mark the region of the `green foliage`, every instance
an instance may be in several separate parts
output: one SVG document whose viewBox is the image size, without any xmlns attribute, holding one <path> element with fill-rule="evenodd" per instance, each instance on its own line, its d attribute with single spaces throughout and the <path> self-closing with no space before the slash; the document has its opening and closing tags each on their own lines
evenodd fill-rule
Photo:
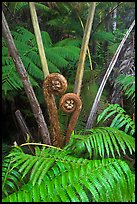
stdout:
<svg viewBox="0 0 137 204">
<path fill-rule="evenodd" d="M 81 36 L 82 38 L 83 30 L 81 26 L 80 22 L 78 18 L 77 12 L 79 13 L 80 10 L 78 11 L 74 4 L 78 2 L 71 2 L 67 3 L 63 2 L 58 2 L 54 8 L 52 8 L 52 16 L 51 14 L 47 20 L 47 23 L 48 27 L 54 28 L 56 31 L 56 33 L 61 33 L 61 37 L 67 34 L 67 35 L 69 34 L 72 36 Z M 81 6 L 82 10 L 84 11 L 85 5 Z M 83 14 L 82 11 L 80 16 L 82 17 Z M 79 4 L 80 6 L 80 3 Z"/>
<path fill-rule="evenodd" d="M 97 121 L 100 122 L 103 118 L 103 121 L 105 121 L 110 117 L 115 114 L 116 114 L 116 115 L 112 121 L 111 125 L 110 126 L 110 127 L 114 127 L 118 129 L 123 128 L 124 126 L 124 130 L 127 134 L 129 132 L 130 135 L 134 135 L 135 131 L 135 124 L 134 122 L 122 107 L 119 106 L 119 104 L 112 104 L 104 110 L 98 117 Z"/>
<path fill-rule="evenodd" d="M 20 56 L 27 71 L 31 82 L 33 86 L 39 86 L 38 82 L 43 80 L 44 78 L 41 68 L 40 58 L 39 58 L 37 46 L 34 34 L 29 31 L 23 27 L 17 26 L 15 31 L 12 31 L 13 38 Z M 53 45 L 50 37 L 48 33 L 44 31 L 42 31 L 42 37 L 48 65 L 50 73 L 51 72 L 58 72 L 62 71 L 63 67 L 65 70 L 69 64 L 69 68 L 71 68 L 72 64 L 78 60 L 79 54 L 80 49 L 77 47 L 78 43 L 77 40 L 66 39 L 66 43 L 63 39 L 63 42 L 58 42 L 58 44 Z M 2 59 L 2 85 L 3 83 L 2 89 L 6 95 L 8 91 L 18 90 L 23 88 L 22 83 L 16 71 L 15 66 L 12 59 L 8 54 L 8 50 L 5 43 L 3 38 Z"/>
<path fill-rule="evenodd" d="M 125 95 L 127 98 L 131 98 L 134 103 L 135 101 L 135 76 L 133 76 L 129 75 L 129 76 L 124 74 L 120 74 L 116 79 L 116 83 L 122 87 L 120 88 L 124 91 Z"/>
<path fill-rule="evenodd" d="M 127 164 L 123 161 L 119 159 L 112 159 L 92 160 L 81 158 L 76 157 L 71 155 L 71 151 L 67 151 L 69 150 L 47 147 L 40 150 L 37 145 L 35 148 L 35 155 L 25 154 L 22 149 L 18 147 L 14 147 L 10 154 L 6 157 L 11 159 L 12 165 L 12 170 L 18 169 L 18 172 L 22 174 L 22 179 L 25 175 L 29 175 L 27 183 L 23 185 L 17 190 L 13 193 L 12 191 L 9 195 L 3 198 L 3 202 L 69 202 L 110 202 L 115 202 L 132 201 L 134 194 L 134 176 L 131 171 Z M 13 183 L 17 183 L 14 180 Z"/>
<path fill-rule="evenodd" d="M 99 87 L 99 83 L 101 71 L 98 69 L 94 70 L 86 70 L 84 71 L 83 80 L 81 91 L 82 109 L 80 113 L 80 115 L 76 125 L 75 130 L 78 131 L 84 128 L 89 115 L 90 109 L 91 111 L 91 106 L 92 106 L 97 93 Z M 97 112 L 97 114 L 100 114 L 107 106 L 106 100 L 107 94 L 106 90 L 104 90 L 100 100 Z"/>
<path fill-rule="evenodd" d="M 114 36 L 112 32 L 98 31 L 93 35 L 93 39 L 96 40 L 103 42 L 102 41 L 114 42 Z"/>
<path fill-rule="evenodd" d="M 91 158 L 91 157 L 95 158 L 95 159 L 100 157 L 102 158 L 109 157 L 107 158 L 112 157 L 121 156 L 121 154 L 125 154 L 129 152 L 130 152 L 131 155 L 135 150 L 135 142 L 134 138 L 121 131 L 116 128 L 108 127 L 100 127 L 96 128 L 93 128 L 95 129 L 85 131 L 85 136 L 82 132 L 79 134 L 75 134 L 72 136 L 71 141 L 66 148 L 69 149 L 71 148 L 74 154 L 78 156 L 83 155 L 87 158 Z"/>
<path fill-rule="evenodd" d="M 104 110 L 104 111 L 99 117 L 98 121 L 104 120 L 105 121 L 114 114 L 118 113 L 112 122 L 110 127 L 101 127 L 86 131 L 82 131 L 76 134 L 73 133 L 69 142 L 63 149 L 41 144 L 42 148 L 35 146 L 35 154 L 25 153 L 24 148 L 14 147 L 8 156 L 3 159 L 2 172 L 2 202 L 133 202 L 135 196 L 134 175 L 128 164 L 124 161 L 122 156 L 128 154 L 133 155 L 135 151 L 135 140 L 133 136 L 135 129 L 135 125 L 133 122 L 121 107 L 116 104 Z M 89 5 L 88 2 L 83 3 L 75 2 L 59 2 L 54 6 L 49 9 L 44 3 L 36 3 L 44 12 L 40 14 L 40 19 L 46 13 L 50 11 L 49 15 L 41 24 L 41 28 L 46 28 L 50 34 L 44 31 L 41 32 L 50 73 L 51 72 L 60 72 L 72 82 L 71 87 L 74 83 L 72 76 L 75 76 L 75 70 L 77 61 L 78 61 L 81 42 L 78 38 L 83 36 L 83 30 L 78 19 L 78 13 L 84 24 L 87 17 L 87 13 L 88 9 L 85 9 L 85 4 Z M 97 2 L 96 12 L 93 29 L 98 23 L 103 22 L 96 31 L 91 39 L 92 41 L 89 45 L 94 63 L 96 63 L 95 72 L 97 67 L 101 70 L 106 67 L 105 57 L 109 54 L 113 55 L 119 43 L 121 37 L 125 28 L 123 17 L 116 24 L 121 25 L 123 30 L 118 33 L 112 32 L 109 28 L 107 33 L 106 24 L 108 19 L 101 21 L 113 7 L 117 5 L 117 2 Z M 41 82 L 44 78 L 41 69 L 41 65 L 36 42 L 35 37 L 30 31 L 22 27 L 18 26 L 12 33 L 20 56 L 25 66 L 32 84 L 38 92 L 37 95 L 42 95 Z M 2 89 L 5 94 L 9 96 L 11 92 L 22 90 L 22 84 L 18 75 L 11 57 L 9 55 L 4 39 L 2 39 L 2 82 L 3 84 Z M 91 75 L 87 73 L 87 77 L 83 78 L 83 85 L 81 95 L 83 103 L 83 108 L 76 127 L 76 132 L 83 127 L 99 86 L 93 78 L 97 76 L 92 71 Z M 117 82 L 121 85 L 128 97 L 135 98 L 134 82 L 131 79 L 119 78 Z M 12 2 L 10 10 L 17 14 L 29 4 L 25 2 Z M 66 117 L 63 112 L 60 119 L 62 127 L 65 129 L 67 125 Z M 118 7 L 118 19 L 122 16 Z M 94 53 L 92 53 L 92 44 L 94 47 Z M 124 128 L 125 132 L 117 129 Z M 85 68 L 89 67 L 85 62 Z M 101 105 L 98 110 L 103 109 Z M 41 97 L 41 104 L 44 98 Z M 107 99 L 104 95 L 102 99 Z M 113 23 L 111 20 L 109 26 Z M 70 35 L 71 38 L 65 38 Z"/>
<path fill-rule="evenodd" d="M 7 5 L 8 7 L 11 11 L 11 12 L 16 13 L 17 13 L 22 10 L 29 8 L 28 2 L 4 2 L 6 7 Z M 35 4 L 36 8 L 45 12 L 48 12 L 50 9 L 45 5 L 44 4 L 35 2 Z"/>
<path fill-rule="evenodd" d="M 15 169 L 12 169 L 12 163 L 11 158 L 5 157 L 3 162 L 2 165 L 2 190 L 3 196 L 8 196 L 9 193 L 19 190 L 19 186 L 21 185 L 21 174 L 17 171 L 16 167 Z"/>
</svg>

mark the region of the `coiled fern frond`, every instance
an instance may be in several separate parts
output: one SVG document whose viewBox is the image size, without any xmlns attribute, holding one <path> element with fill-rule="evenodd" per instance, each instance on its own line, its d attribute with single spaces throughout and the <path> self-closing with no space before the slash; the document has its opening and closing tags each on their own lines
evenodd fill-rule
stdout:
<svg viewBox="0 0 137 204">
<path fill-rule="evenodd" d="M 134 177 L 130 169 L 126 163 L 118 159 L 113 159 L 91 160 L 81 158 L 77 158 L 73 156 L 69 155 L 69 151 L 56 149 L 57 148 L 44 148 L 41 150 L 37 147 L 36 151 L 36 155 L 25 154 L 20 148 L 11 152 L 8 158 L 12 158 L 11 159 L 13 165 L 12 168 L 18 168 L 18 170 L 22 175 L 22 179 L 27 173 L 29 176 L 28 183 L 21 186 L 19 190 L 14 192 L 3 198 L 2 202 L 70 202 L 91 202 L 89 201 L 98 202 L 110 202 L 117 201 L 115 202 L 131 201 L 133 200 L 134 192 Z"/>
<path fill-rule="evenodd" d="M 131 134 L 129 135 L 134 135 L 135 131 L 135 124 L 134 122 L 122 107 L 121 108 L 119 104 L 112 104 L 110 105 L 98 116 L 97 121 L 98 122 L 102 121 L 101 120 L 105 121 L 110 117 L 115 114 L 116 114 L 116 115 L 112 121 L 111 125 L 110 126 L 110 127 L 114 127 L 118 129 L 122 128 L 123 126 L 125 132 Z"/>
</svg>

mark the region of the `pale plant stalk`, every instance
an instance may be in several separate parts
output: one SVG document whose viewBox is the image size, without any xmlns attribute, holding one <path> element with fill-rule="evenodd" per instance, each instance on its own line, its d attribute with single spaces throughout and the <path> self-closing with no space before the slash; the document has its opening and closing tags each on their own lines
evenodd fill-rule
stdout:
<svg viewBox="0 0 137 204">
<path fill-rule="evenodd" d="M 87 50 L 89 59 L 90 67 L 91 70 L 93 70 L 92 62 L 90 53 L 89 46 L 88 46 Z M 81 25 L 83 29 L 84 32 L 84 26 L 81 18 L 77 12 L 77 15 L 81 24 Z"/>
<path fill-rule="evenodd" d="M 124 36 L 115 53 L 109 65 L 107 70 L 101 83 L 95 99 L 87 121 L 86 128 L 87 129 L 91 129 L 93 125 L 95 113 L 96 113 L 98 105 L 99 102 L 103 91 L 109 76 L 110 76 L 110 74 L 115 65 L 116 62 L 123 46 L 130 33 L 135 25 L 135 20 L 134 20 L 131 25 L 130 27 Z"/>
<path fill-rule="evenodd" d="M 40 30 L 38 20 L 36 11 L 35 7 L 35 3 L 33 2 L 29 2 L 30 11 L 31 15 L 32 22 L 35 35 L 38 48 L 39 52 L 39 54 L 41 62 L 42 68 L 44 75 L 45 79 L 46 77 L 49 73 L 47 61 L 45 53 L 43 44 Z"/>
<path fill-rule="evenodd" d="M 2 32 L 8 47 L 10 54 L 11 55 L 17 71 L 19 75 L 25 90 L 27 96 L 31 106 L 33 113 L 38 125 L 39 130 L 41 134 L 43 141 L 43 143 L 51 145 L 50 137 L 46 122 L 45 121 L 40 106 L 36 97 L 34 91 L 32 87 L 28 76 L 26 70 L 20 57 L 18 51 L 16 47 L 12 36 L 10 30 L 3 12 L 2 13 Z"/>
<path fill-rule="evenodd" d="M 84 67 L 86 55 L 89 41 L 91 30 L 93 22 L 94 15 L 96 6 L 96 2 L 92 2 L 90 8 L 89 7 L 89 12 L 85 28 L 82 43 L 80 54 L 78 65 L 75 81 L 74 89 L 74 93 L 77 93 L 75 94 L 80 95 L 81 88 L 83 75 L 84 71 Z"/>
</svg>

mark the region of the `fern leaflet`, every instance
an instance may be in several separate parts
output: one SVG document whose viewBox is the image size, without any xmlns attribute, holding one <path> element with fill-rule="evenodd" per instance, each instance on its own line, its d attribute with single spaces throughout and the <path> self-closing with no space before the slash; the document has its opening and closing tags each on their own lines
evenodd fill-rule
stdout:
<svg viewBox="0 0 137 204">
<path fill-rule="evenodd" d="M 124 131 L 127 133 L 129 132 L 130 135 L 134 135 L 135 131 L 135 124 L 133 120 L 131 119 L 129 115 L 127 115 L 125 110 L 121 107 L 120 106 L 119 104 L 113 104 L 109 105 L 99 116 L 98 115 L 97 122 L 100 122 L 103 118 L 103 121 L 105 121 L 111 116 L 115 114 L 117 114 L 114 119 L 113 119 L 111 124 L 110 127 L 114 127 L 118 129 L 122 128 L 120 127 L 125 127 Z"/>
</svg>

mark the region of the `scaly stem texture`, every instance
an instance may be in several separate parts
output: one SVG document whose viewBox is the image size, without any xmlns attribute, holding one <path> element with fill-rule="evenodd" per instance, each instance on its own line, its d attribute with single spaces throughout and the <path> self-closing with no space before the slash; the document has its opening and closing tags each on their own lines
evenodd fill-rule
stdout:
<svg viewBox="0 0 137 204">
<path fill-rule="evenodd" d="M 80 113 L 82 107 L 82 103 L 80 98 L 77 94 L 73 93 L 68 93 L 64 95 L 63 95 L 61 99 L 60 100 L 60 108 L 61 108 L 63 112 L 68 113 L 72 113 L 69 123 L 66 133 L 65 142 L 64 140 L 64 145 L 68 142 L 69 142 L 71 134 L 72 134 L 72 130 L 73 131 L 75 126 Z"/>
<path fill-rule="evenodd" d="M 58 112 L 55 101 L 54 96 L 55 95 L 60 95 L 64 94 L 67 88 L 67 82 L 63 75 L 56 73 L 51 73 L 53 74 L 49 74 L 44 81 L 43 85 L 44 95 L 45 97 L 45 101 L 47 105 L 49 116 L 50 123 L 50 127 L 51 139 L 53 146 L 60 147 L 62 147 L 63 143 L 63 136 L 61 130 L 58 116 Z"/>
<path fill-rule="evenodd" d="M 17 71 L 20 77 L 24 87 L 26 93 L 35 117 L 38 124 L 39 129 L 43 140 L 43 143 L 47 144 L 51 144 L 50 139 L 49 132 L 46 124 L 40 107 L 36 97 L 33 89 L 30 82 L 25 68 L 20 58 L 10 31 L 6 20 L 3 11 L 2 14 L 2 31 L 6 42 L 14 63 Z"/>
</svg>

